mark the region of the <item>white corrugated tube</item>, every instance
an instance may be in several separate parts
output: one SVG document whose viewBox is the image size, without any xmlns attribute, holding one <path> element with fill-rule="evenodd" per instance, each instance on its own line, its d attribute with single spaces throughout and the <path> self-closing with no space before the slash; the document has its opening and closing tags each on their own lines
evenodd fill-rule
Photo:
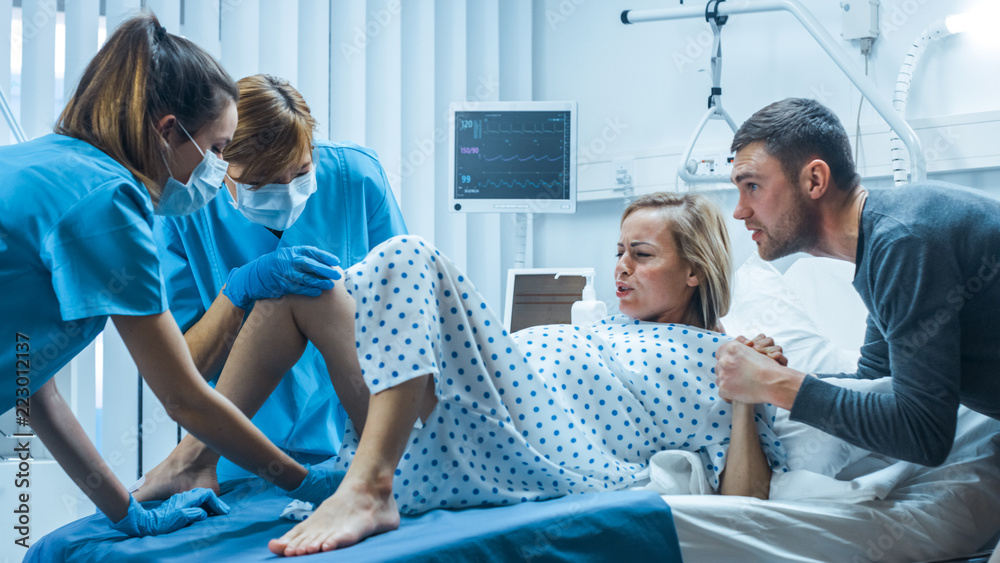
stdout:
<svg viewBox="0 0 1000 563">
<path fill-rule="evenodd" d="M 949 28 L 943 20 L 926 29 L 911 46 L 900 68 L 893 97 L 893 107 L 902 118 L 906 119 L 906 109 L 908 94 L 913 76 L 918 62 L 927 46 L 932 40 L 936 40 L 951 34 Z M 894 185 L 898 187 L 907 182 L 908 156 L 906 148 L 900 137 L 893 132 L 890 140 Z"/>
</svg>

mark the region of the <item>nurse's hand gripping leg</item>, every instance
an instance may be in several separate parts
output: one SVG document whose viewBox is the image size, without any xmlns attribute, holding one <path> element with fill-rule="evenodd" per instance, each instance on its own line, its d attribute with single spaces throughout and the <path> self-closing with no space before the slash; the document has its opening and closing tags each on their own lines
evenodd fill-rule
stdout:
<svg viewBox="0 0 1000 563">
<path fill-rule="evenodd" d="M 269 441 L 233 403 L 208 386 L 197 371 L 180 332 L 170 313 L 166 312 L 145 316 L 111 316 L 143 377 L 159 400 L 166 406 L 169 416 L 211 447 L 216 449 L 240 466 L 287 490 L 291 490 L 299 486 L 309 472 Z"/>
<path fill-rule="evenodd" d="M 300 523 L 280 538 L 268 543 L 272 552 L 286 556 L 310 554 L 350 546 L 368 537 L 398 528 L 400 519 L 392 488 L 394 473 L 409 440 L 410 433 L 418 416 L 426 418 L 436 403 L 432 377 L 424 374 L 378 393 L 371 398 L 369 409 L 370 416 L 349 470 L 336 492 L 319 506 L 309 519 Z"/>
<path fill-rule="evenodd" d="M 314 298 L 292 295 L 275 300 L 259 300 L 243 327 L 215 388 L 250 418 L 255 414 L 280 381 L 281 377 L 297 362 L 305 349 L 307 338 L 312 339 L 326 361 L 335 390 L 360 432 L 367 412 L 368 391 L 363 381 L 354 346 L 354 301 L 346 291 L 338 286 Z M 162 499 L 175 493 L 197 487 L 218 489 L 216 469 L 219 455 L 189 434 L 164 461 L 146 474 L 144 485 L 133 495 L 140 500 Z"/>
</svg>

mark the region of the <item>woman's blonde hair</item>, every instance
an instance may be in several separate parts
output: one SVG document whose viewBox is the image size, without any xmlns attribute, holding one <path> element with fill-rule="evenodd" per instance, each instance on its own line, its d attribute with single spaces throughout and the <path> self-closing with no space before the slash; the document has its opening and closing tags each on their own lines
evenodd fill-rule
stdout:
<svg viewBox="0 0 1000 563">
<path fill-rule="evenodd" d="M 286 81 L 270 75 L 259 74 L 239 80 L 238 126 L 232 141 L 224 150 L 224 159 L 242 168 L 240 177 L 234 179 L 257 187 L 276 181 L 287 170 L 298 165 L 304 155 L 311 154 L 313 137 L 316 122 L 301 94 Z"/>
<path fill-rule="evenodd" d="M 219 118 L 230 103 L 239 99 L 236 84 L 216 60 L 192 42 L 166 32 L 154 14 L 147 13 L 125 21 L 109 37 L 97 54 L 86 67 L 75 92 L 66 105 L 55 127 L 55 132 L 88 142 L 124 166 L 144 184 L 154 202 L 158 201 L 163 183 L 169 174 L 164 158 L 165 142 L 157 130 L 158 120 L 171 113 L 192 137 L 206 124 Z"/>
<path fill-rule="evenodd" d="M 719 330 L 719 319 L 727 314 L 731 303 L 731 293 L 733 281 L 733 269 L 729 238 L 724 219 L 715 204 L 702 194 L 657 192 L 639 197 L 626 208 L 622 216 L 621 222 L 638 209 L 663 209 L 667 220 L 664 227 L 670 230 L 681 259 L 692 268 L 699 281 L 696 291 L 688 306 L 686 317 L 688 324 L 711 330 Z"/>
</svg>

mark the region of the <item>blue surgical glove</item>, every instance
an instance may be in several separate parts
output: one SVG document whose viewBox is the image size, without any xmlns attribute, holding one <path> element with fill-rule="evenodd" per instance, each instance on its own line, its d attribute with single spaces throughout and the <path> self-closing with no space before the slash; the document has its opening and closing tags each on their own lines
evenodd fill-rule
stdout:
<svg viewBox="0 0 1000 563">
<path fill-rule="evenodd" d="M 209 514 L 228 514 L 230 509 L 212 490 L 205 488 L 197 488 L 190 491 L 176 494 L 156 508 L 146 509 L 130 495 L 130 503 L 127 514 L 121 521 L 111 524 L 111 528 L 133 537 L 139 537 L 169 533 L 207 518 Z"/>
<path fill-rule="evenodd" d="M 336 491 L 345 475 L 345 471 L 338 471 L 317 467 L 310 467 L 307 463 L 308 474 L 301 484 L 295 489 L 286 492 L 286 496 L 311 503 L 317 506 Z"/>
<path fill-rule="evenodd" d="M 332 289 L 335 283 L 331 280 L 341 280 L 341 274 L 337 267 L 341 261 L 332 254 L 312 246 L 295 246 L 282 248 L 262 256 L 243 266 L 232 270 L 222 291 L 237 307 L 245 309 L 254 301 L 259 299 L 276 298 L 289 294 L 298 294 L 317 297 L 324 290 Z"/>
</svg>

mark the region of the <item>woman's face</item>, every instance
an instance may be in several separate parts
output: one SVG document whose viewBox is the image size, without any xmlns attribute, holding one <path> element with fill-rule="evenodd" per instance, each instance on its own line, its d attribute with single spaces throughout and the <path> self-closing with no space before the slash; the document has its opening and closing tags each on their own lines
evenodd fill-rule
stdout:
<svg viewBox="0 0 1000 563">
<path fill-rule="evenodd" d="M 172 176 L 181 183 L 187 183 L 193 171 L 203 159 L 203 152 L 210 151 L 221 159 L 223 150 L 232 139 L 237 123 L 237 105 L 230 101 L 218 119 L 207 123 L 196 133 L 192 137 L 195 144 L 192 144 L 176 120 L 168 136 L 171 149 L 167 151 L 167 158 Z M 185 128 L 189 125 L 182 124 Z"/>
<path fill-rule="evenodd" d="M 280 176 L 276 179 L 270 178 L 243 178 L 243 167 L 235 162 L 231 162 L 228 170 L 229 178 L 239 178 L 239 183 L 249 185 L 268 184 L 272 183 L 285 184 L 291 183 L 294 179 L 307 174 L 312 171 L 314 166 L 311 151 L 301 157 L 298 163 L 286 170 L 282 171 Z M 235 184 L 227 181 L 226 185 L 234 199 L 237 197 Z"/>
<path fill-rule="evenodd" d="M 670 229 L 670 220 L 667 213 L 657 208 L 640 208 L 628 216 L 622 224 L 617 252 L 618 258 L 615 270 L 616 294 L 619 299 L 619 309 L 623 313 L 637 320 L 666 323 L 682 323 L 690 301 L 699 282 L 693 271 L 679 256 Z"/>
</svg>

